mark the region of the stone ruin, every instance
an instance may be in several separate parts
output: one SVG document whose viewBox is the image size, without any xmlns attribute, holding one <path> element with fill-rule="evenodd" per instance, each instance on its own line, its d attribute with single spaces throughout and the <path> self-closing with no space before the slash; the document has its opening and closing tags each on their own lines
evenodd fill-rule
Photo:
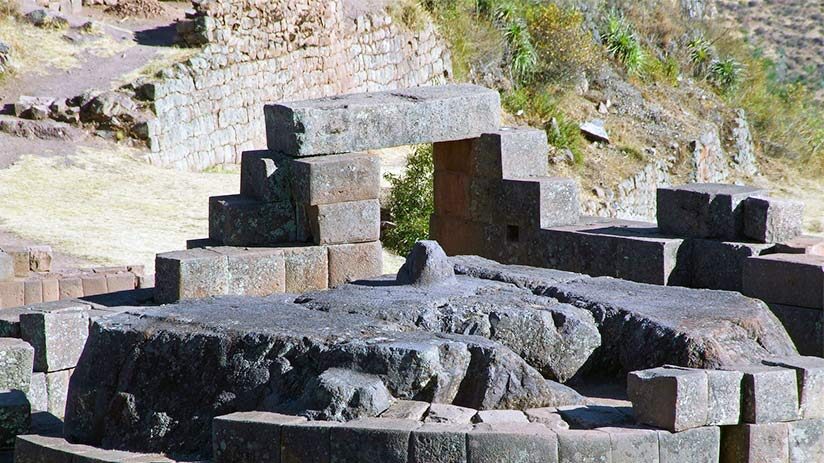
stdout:
<svg viewBox="0 0 824 463">
<path fill-rule="evenodd" d="M 746 270 L 751 265 L 797 265 L 818 260 L 814 238 L 798 238 L 798 208 L 744 187 L 702 185 L 662 190 L 660 225 L 667 235 L 629 223 L 579 217 L 574 183 L 546 176 L 546 137 L 538 130 L 501 128 L 498 94 L 476 86 L 457 85 L 268 105 L 265 110 L 269 151 L 243 153 L 241 195 L 211 198 L 209 238 L 190 241 L 190 249 L 157 255 L 155 301 L 166 305 L 108 307 L 75 301 L 36 305 L 8 322 L 31 334 L 28 339 L 0 338 L 0 408 L 0 447 L 15 442 L 16 463 L 101 461 L 124 462 L 446 462 L 824 462 L 824 357 L 801 356 L 786 329 L 765 303 L 736 292 L 662 285 L 670 280 L 639 282 L 637 275 L 682 275 L 694 282 L 699 245 L 747 248 L 734 240 L 787 241 L 780 250 L 805 248 L 806 254 L 741 257 L 744 271 L 728 277 L 773 302 L 821 314 L 822 268 L 807 263 L 803 279 L 785 270 Z M 434 142 L 436 177 L 432 240 L 417 243 L 397 275 L 382 275 L 377 209 L 378 164 L 363 150 L 423 142 Z M 71 367 L 64 429 L 44 432 L 39 422 L 34 372 L 65 371 Z M 540 257 L 562 244 L 592 272 L 572 271 Z M 676 260 L 689 270 L 673 271 Z"/>
</svg>

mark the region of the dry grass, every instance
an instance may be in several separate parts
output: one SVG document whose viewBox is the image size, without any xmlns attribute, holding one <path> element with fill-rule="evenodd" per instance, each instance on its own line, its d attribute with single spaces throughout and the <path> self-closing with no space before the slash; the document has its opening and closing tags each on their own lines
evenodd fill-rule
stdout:
<svg viewBox="0 0 824 463">
<path fill-rule="evenodd" d="M 233 174 L 180 172 L 153 167 L 134 157 L 135 152 L 121 148 L 116 151 L 85 148 L 79 148 L 76 155 L 46 158 L 27 155 L 14 165 L 0 172 L 0 227 L 28 239 L 52 245 L 56 251 L 80 257 L 99 264 L 143 264 L 153 272 L 155 253 L 185 248 L 186 239 L 206 237 L 208 228 L 208 196 L 238 192 L 239 177 Z"/>
<path fill-rule="evenodd" d="M 824 178 L 818 177 L 799 171 L 797 167 L 782 161 L 763 157 L 760 161 L 760 169 L 764 173 L 764 177 L 758 179 L 757 184 L 770 190 L 776 196 L 802 201 L 805 205 L 804 222 L 804 229 L 806 233 L 815 234 L 824 234 Z"/>
<path fill-rule="evenodd" d="M 113 86 L 118 87 L 133 82 L 141 77 L 153 77 L 159 72 L 164 69 L 168 69 L 175 64 L 184 62 L 202 51 L 198 48 L 187 48 L 169 47 L 158 50 L 156 55 L 142 67 L 124 75 L 115 80 Z"/>
<path fill-rule="evenodd" d="M 84 53 L 90 53 L 96 56 L 109 57 L 122 52 L 135 45 L 133 41 L 123 40 L 116 40 L 109 35 L 103 34 L 92 36 L 81 42 L 70 42 L 62 38 L 66 31 L 39 28 L 12 16 L 0 17 L 0 40 L 8 44 L 12 49 L 14 65 L 17 71 L 25 71 L 43 74 L 50 72 L 50 68 L 55 69 L 66 70 L 78 67 L 80 63 L 78 56 Z"/>
</svg>

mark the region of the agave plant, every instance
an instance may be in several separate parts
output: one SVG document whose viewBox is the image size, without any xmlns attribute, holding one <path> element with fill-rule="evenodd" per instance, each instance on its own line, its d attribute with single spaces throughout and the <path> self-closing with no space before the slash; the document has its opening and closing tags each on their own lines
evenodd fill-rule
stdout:
<svg viewBox="0 0 824 463">
<path fill-rule="evenodd" d="M 635 74 L 639 73 L 644 65 L 645 55 L 642 47 L 631 24 L 626 19 L 623 15 L 613 10 L 607 17 L 603 38 L 605 44 L 608 52 L 625 66 L 628 72 Z"/>
<path fill-rule="evenodd" d="M 744 68 L 742 64 L 733 58 L 723 58 L 725 59 L 714 60 L 709 67 L 707 77 L 708 81 L 724 94 L 726 94 L 736 89 L 740 84 L 743 78 Z"/>
<path fill-rule="evenodd" d="M 510 69 L 514 77 L 520 82 L 527 82 L 534 73 L 537 67 L 538 58 L 526 25 L 522 21 L 518 20 L 512 22 L 507 25 L 504 31 L 504 36 L 511 52 Z"/>
</svg>

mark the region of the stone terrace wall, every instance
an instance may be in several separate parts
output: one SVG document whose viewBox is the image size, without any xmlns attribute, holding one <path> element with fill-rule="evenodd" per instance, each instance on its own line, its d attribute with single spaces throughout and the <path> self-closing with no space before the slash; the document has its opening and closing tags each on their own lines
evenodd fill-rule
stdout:
<svg viewBox="0 0 824 463">
<path fill-rule="evenodd" d="M 205 0 L 195 4 L 196 14 L 194 21 L 181 28 L 181 36 L 190 42 L 207 41 L 203 51 L 187 62 L 163 71 L 161 80 L 153 84 L 145 94 L 152 100 L 156 118 L 149 123 L 150 160 L 153 164 L 184 169 L 200 169 L 220 163 L 239 162 L 241 151 L 264 147 L 263 103 L 312 98 L 344 93 L 385 90 L 437 83 L 450 77 L 451 63 L 449 53 L 431 24 L 427 24 L 419 31 L 412 31 L 379 9 L 365 15 L 344 12 L 343 0 L 283 0 L 270 2 L 241 0 Z"/>
</svg>

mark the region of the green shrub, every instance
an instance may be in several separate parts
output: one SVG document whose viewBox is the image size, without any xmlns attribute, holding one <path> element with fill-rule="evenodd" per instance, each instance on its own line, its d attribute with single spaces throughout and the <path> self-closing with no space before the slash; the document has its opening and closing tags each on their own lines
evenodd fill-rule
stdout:
<svg viewBox="0 0 824 463">
<path fill-rule="evenodd" d="M 528 30 L 526 26 L 522 21 L 518 20 L 508 24 L 504 30 L 504 36 L 507 42 L 509 50 L 509 65 L 510 71 L 517 83 L 527 84 L 535 72 L 537 64 L 537 56 Z"/>
<path fill-rule="evenodd" d="M 621 62 L 630 74 L 639 74 L 643 67 L 646 56 L 643 49 L 642 45 L 637 37 L 633 27 L 625 17 L 620 13 L 612 10 L 607 18 L 603 34 L 603 38 L 606 49 L 612 57 Z"/>
<path fill-rule="evenodd" d="M 643 67 L 640 73 L 645 79 L 657 82 L 663 82 L 673 86 L 677 85 L 680 72 L 680 64 L 676 58 L 668 55 L 663 59 L 659 59 L 648 53 L 649 58 L 644 61 Z"/>
<path fill-rule="evenodd" d="M 692 39 L 688 42 L 687 47 L 690 63 L 692 66 L 696 75 L 702 76 L 706 74 L 713 59 L 713 53 L 711 44 L 707 40 L 700 36 Z"/>
<path fill-rule="evenodd" d="M 536 50 L 538 61 L 537 70 L 539 81 L 563 84 L 568 83 L 582 72 L 590 71 L 596 67 L 598 52 L 591 33 L 583 27 L 584 17 L 576 8 L 562 8 L 553 3 L 535 5 L 527 11 L 526 16 L 529 29 Z"/>
<path fill-rule="evenodd" d="M 502 104 L 509 113 L 521 115 L 527 124 L 537 127 L 543 127 L 547 134 L 549 144 L 560 149 L 569 149 L 573 154 L 576 164 L 582 164 L 584 158 L 583 154 L 584 140 L 578 123 L 568 118 L 560 108 L 556 93 L 551 89 L 535 90 L 527 88 L 521 88 L 504 94 L 502 98 Z"/>
<path fill-rule="evenodd" d="M 389 205 L 390 214 L 395 226 L 386 232 L 383 243 L 386 247 L 399 255 L 405 255 L 409 252 L 416 241 L 427 238 L 429 234 L 429 224 L 430 216 L 434 212 L 433 181 L 434 167 L 432 149 L 432 145 L 419 145 L 408 159 L 406 172 L 399 176 L 387 174 L 386 178 L 391 186 Z"/>
<path fill-rule="evenodd" d="M 714 60 L 709 66 L 707 74 L 707 79 L 721 94 L 728 94 L 738 88 L 742 80 L 744 69 L 742 64 L 733 58 L 723 58 L 725 59 Z"/>
<path fill-rule="evenodd" d="M 387 13 L 392 17 L 394 21 L 402 25 L 411 31 L 416 32 L 422 31 L 429 20 L 428 15 L 420 3 L 416 0 L 404 0 L 402 1 L 389 3 L 386 8 Z"/>
</svg>

